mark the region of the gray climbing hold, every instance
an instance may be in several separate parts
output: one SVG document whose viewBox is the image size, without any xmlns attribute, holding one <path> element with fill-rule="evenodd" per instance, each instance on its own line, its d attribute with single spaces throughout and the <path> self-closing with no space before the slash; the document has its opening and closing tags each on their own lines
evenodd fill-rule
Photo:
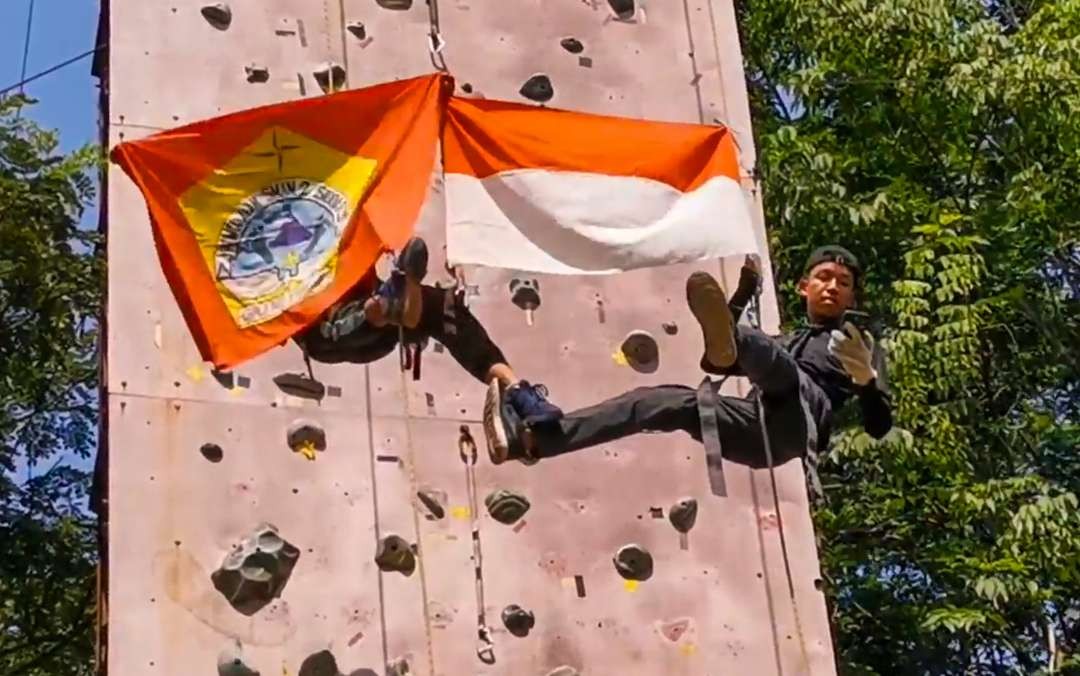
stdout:
<svg viewBox="0 0 1080 676">
<path fill-rule="evenodd" d="M 220 463 L 223 459 L 223 450 L 220 445 L 213 443 L 205 443 L 200 448 L 200 452 L 205 459 L 213 463 Z"/>
<path fill-rule="evenodd" d="M 256 64 L 252 64 L 245 67 L 246 80 L 250 83 L 264 83 L 269 81 L 270 76 L 268 67 Z"/>
<path fill-rule="evenodd" d="M 235 642 L 227 647 L 218 655 L 217 668 L 218 676 L 260 676 L 259 672 L 249 667 L 244 661 L 242 653 L 242 646 L 239 642 Z"/>
<path fill-rule="evenodd" d="M 390 533 L 379 542 L 375 556 L 375 561 L 380 570 L 387 572 L 399 572 L 406 576 L 411 576 L 416 567 L 416 558 L 411 546 L 408 542 L 399 536 Z"/>
<path fill-rule="evenodd" d="M 346 81 L 346 70 L 340 65 L 333 62 L 325 62 L 313 71 L 313 75 L 317 83 L 324 93 L 333 93 L 341 90 L 345 87 Z"/>
<path fill-rule="evenodd" d="M 376 0 L 377 4 L 385 9 L 404 11 L 405 10 L 409 10 L 412 6 L 414 0 Z"/>
<path fill-rule="evenodd" d="M 696 499 L 692 498 L 682 498 L 669 509 L 669 520 L 677 531 L 681 533 L 687 533 L 692 529 L 696 521 L 698 506 Z"/>
<path fill-rule="evenodd" d="M 568 37 L 560 40 L 560 45 L 567 51 L 572 54 L 581 54 L 584 50 L 584 46 L 581 41 L 573 37 Z"/>
<path fill-rule="evenodd" d="M 535 625 L 535 618 L 532 612 L 526 610 L 515 604 L 506 607 L 502 613 L 502 620 L 504 625 L 511 634 L 518 637 L 526 637 Z"/>
<path fill-rule="evenodd" d="M 445 517 L 445 510 L 444 505 L 447 499 L 445 491 L 438 491 L 426 488 L 418 491 L 417 496 L 419 500 L 424 506 L 428 510 L 429 516 L 435 520 L 439 520 Z"/>
<path fill-rule="evenodd" d="M 648 580 L 653 574 L 653 560 L 650 553 L 640 545 L 630 544 L 619 549 L 613 560 L 616 570 L 624 579 L 643 581 Z"/>
<path fill-rule="evenodd" d="M 579 676 L 579 671 L 572 667 L 563 665 L 549 672 L 546 676 Z"/>
<path fill-rule="evenodd" d="M 501 523 L 511 525 L 520 519 L 532 506 L 525 496 L 517 492 L 501 489 L 488 495 L 484 503 L 493 519 Z"/>
<path fill-rule="evenodd" d="M 354 21 L 347 24 L 346 29 L 359 40 L 364 40 L 367 36 L 366 28 L 363 22 L 358 21 Z"/>
<path fill-rule="evenodd" d="M 615 16 L 622 20 L 632 20 L 636 11 L 635 0 L 608 0 L 608 3 Z"/>
<path fill-rule="evenodd" d="M 524 97 L 530 100 L 540 103 L 544 103 L 550 101 L 554 95 L 554 91 L 552 83 L 549 77 L 543 74 L 538 74 L 531 77 L 524 83 L 519 92 Z"/>
<path fill-rule="evenodd" d="M 227 3 L 220 2 L 204 5 L 201 9 L 201 14 L 213 27 L 219 30 L 225 30 L 231 25 L 232 15 L 231 9 Z"/>
<path fill-rule="evenodd" d="M 300 452 L 306 448 L 310 448 L 319 451 L 326 451 L 327 445 L 325 431 L 315 423 L 305 420 L 297 420 L 287 429 L 287 445 L 295 452 Z"/>
<path fill-rule="evenodd" d="M 262 524 L 235 546 L 225 558 L 220 568 L 211 575 L 212 584 L 228 601 L 235 610 L 247 616 L 253 615 L 281 594 L 288 581 L 300 555 L 300 550 L 282 538 L 276 527 L 270 524 Z"/>
<path fill-rule="evenodd" d="M 295 397 L 319 401 L 327 394 L 327 389 L 322 383 L 303 374 L 295 373 L 285 373 L 274 376 L 273 381 L 284 393 Z"/>
<path fill-rule="evenodd" d="M 653 373 L 657 371 L 659 366 L 659 349 L 658 344 L 654 337 L 647 331 L 636 330 L 627 335 L 621 346 L 621 351 L 625 357 L 629 366 L 639 373 Z"/>
<path fill-rule="evenodd" d="M 309 656 L 304 660 L 299 669 L 298 676 L 340 676 L 340 672 L 335 658 L 329 650 L 323 650 Z"/>
</svg>

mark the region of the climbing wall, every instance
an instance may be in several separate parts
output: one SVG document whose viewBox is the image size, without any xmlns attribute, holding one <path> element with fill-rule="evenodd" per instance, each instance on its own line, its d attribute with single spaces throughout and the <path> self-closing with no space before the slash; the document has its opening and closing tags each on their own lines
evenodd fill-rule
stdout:
<svg viewBox="0 0 1080 676">
<path fill-rule="evenodd" d="M 727 496 L 712 495 L 702 447 L 683 435 L 641 436 L 530 466 L 488 463 L 479 422 L 484 391 L 435 343 L 424 354 L 421 380 L 403 374 L 394 355 L 372 365 L 314 366 L 322 396 L 290 388 L 281 377 L 304 372 L 301 356 L 291 343 L 224 375 L 201 362 L 157 264 L 143 201 L 130 181 L 112 166 L 108 179 L 109 270 L 105 497 L 108 541 L 104 664 L 112 676 L 214 674 L 388 675 L 833 674 L 832 651 L 803 479 L 797 462 L 776 470 L 780 515 L 768 472 L 726 463 Z M 753 173 L 754 149 L 731 0 L 431 0 L 239 0 L 207 4 L 194 0 L 102 0 L 108 38 L 107 137 L 110 145 L 192 121 L 268 103 L 322 95 L 316 73 L 329 62 L 344 67 L 348 88 L 419 75 L 445 63 L 457 79 L 458 94 L 511 100 L 546 99 L 549 106 L 659 120 L 724 123 L 735 131 L 762 242 L 765 238 Z M 699 383 L 700 336 L 684 303 L 684 279 L 692 267 L 680 266 L 607 277 L 549 277 L 486 269 L 463 270 L 471 307 L 524 378 L 547 384 L 555 401 L 570 410 L 645 384 Z M 439 184 L 419 228 L 433 249 L 432 281 L 451 279 L 444 269 Z M 522 284 L 538 287 L 541 302 L 530 323 L 509 290 Z M 733 285 L 740 261 L 703 264 Z M 763 307 L 766 330 L 777 327 L 770 282 Z M 732 395 L 745 391 L 745 383 L 729 382 Z"/>
</svg>

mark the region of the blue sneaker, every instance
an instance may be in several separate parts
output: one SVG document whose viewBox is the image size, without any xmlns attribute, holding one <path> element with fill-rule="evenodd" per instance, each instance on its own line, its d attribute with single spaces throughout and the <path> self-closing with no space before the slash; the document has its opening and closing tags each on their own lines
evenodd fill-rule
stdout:
<svg viewBox="0 0 1080 676">
<path fill-rule="evenodd" d="M 559 421 L 563 416 L 562 410 L 548 401 L 548 389 L 542 385 L 533 385 L 524 380 L 507 389 L 506 395 L 509 402 L 514 411 L 528 427 L 548 425 Z"/>
<path fill-rule="evenodd" d="M 510 460 L 518 460 L 528 465 L 535 464 L 538 460 L 527 449 L 524 442 L 525 424 L 511 405 L 507 393 L 496 378 L 489 385 L 483 411 L 483 423 L 489 455 L 492 463 L 498 465 Z"/>
</svg>

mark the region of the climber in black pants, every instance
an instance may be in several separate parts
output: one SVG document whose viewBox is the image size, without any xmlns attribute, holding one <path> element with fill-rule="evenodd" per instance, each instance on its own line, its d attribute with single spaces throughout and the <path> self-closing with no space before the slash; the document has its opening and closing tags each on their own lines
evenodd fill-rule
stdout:
<svg viewBox="0 0 1080 676">
<path fill-rule="evenodd" d="M 881 360 L 874 355 L 872 338 L 842 318 L 855 304 L 860 269 L 856 257 L 840 246 L 818 248 L 809 258 L 798 288 L 807 303 L 808 326 L 777 340 L 752 327 L 736 326 L 736 319 L 759 283 L 757 271 L 749 258 L 730 306 L 719 284 L 708 273 L 696 272 L 687 280 L 687 301 L 703 332 L 705 346 L 702 369 L 716 375 L 746 375 L 756 390 L 745 398 L 717 395 L 718 383 L 712 383 L 717 433 L 726 459 L 754 467 L 767 465 L 755 395 L 761 394 L 774 463 L 779 464 L 796 457 L 808 456 L 812 466 L 827 447 L 834 413 L 854 396 L 860 403 L 865 431 L 881 439 L 893 425 L 887 393 L 878 383 Z M 484 424 L 494 450 L 492 460 L 515 459 L 528 463 L 606 443 L 637 433 L 684 431 L 699 441 L 703 440 L 700 392 L 687 386 L 640 387 L 594 406 L 569 413 L 554 424 L 534 425 L 521 420 L 505 402 Z"/>
<path fill-rule="evenodd" d="M 407 346 L 416 345 L 428 338 L 438 341 L 462 367 L 474 377 L 499 392 L 521 419 L 535 423 L 550 424 L 562 417 L 562 411 L 546 400 L 546 388 L 518 379 L 502 352 L 464 303 L 463 294 L 455 290 L 421 284 L 427 272 L 428 253 L 425 241 L 415 236 L 407 242 L 397 257 L 389 279 L 382 281 L 371 271 L 320 317 L 318 321 L 295 338 L 308 357 L 322 363 L 370 363 L 391 353 L 403 337 Z"/>
</svg>

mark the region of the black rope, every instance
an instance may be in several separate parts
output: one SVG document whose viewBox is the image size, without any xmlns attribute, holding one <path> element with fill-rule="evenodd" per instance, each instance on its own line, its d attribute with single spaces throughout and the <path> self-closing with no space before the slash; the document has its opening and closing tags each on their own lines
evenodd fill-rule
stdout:
<svg viewBox="0 0 1080 676">
<path fill-rule="evenodd" d="M 0 96 L 3 96 L 15 90 L 21 90 L 26 85 L 43 77 L 75 63 L 90 56 L 103 49 L 107 48 L 107 44 L 103 43 L 89 50 L 40 72 L 28 77 L 21 78 L 19 82 L 0 90 Z"/>
</svg>

